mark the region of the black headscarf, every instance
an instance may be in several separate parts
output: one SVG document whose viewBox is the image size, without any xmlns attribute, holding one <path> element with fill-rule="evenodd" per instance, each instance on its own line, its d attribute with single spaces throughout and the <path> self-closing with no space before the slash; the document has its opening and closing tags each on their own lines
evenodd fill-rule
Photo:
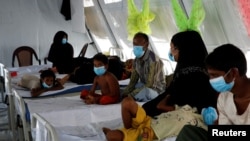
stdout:
<svg viewBox="0 0 250 141">
<path fill-rule="evenodd" d="M 195 31 L 183 31 L 185 32 L 180 32 L 176 34 L 172 37 L 171 41 L 175 47 L 179 50 L 179 55 L 177 65 L 175 71 L 178 71 L 183 68 L 193 66 L 205 68 L 204 60 L 208 54 L 206 47 L 199 33 Z"/>
<path fill-rule="evenodd" d="M 53 63 L 53 67 L 57 67 L 58 72 L 61 73 L 71 73 L 73 70 L 74 69 L 72 63 L 74 52 L 72 45 L 67 42 L 68 43 L 64 44 L 63 45 L 62 40 L 65 36 L 67 40 L 68 38 L 68 36 L 66 32 L 62 31 L 59 31 L 55 34 L 52 45 L 51 46 L 48 57 L 48 60 Z"/>
</svg>

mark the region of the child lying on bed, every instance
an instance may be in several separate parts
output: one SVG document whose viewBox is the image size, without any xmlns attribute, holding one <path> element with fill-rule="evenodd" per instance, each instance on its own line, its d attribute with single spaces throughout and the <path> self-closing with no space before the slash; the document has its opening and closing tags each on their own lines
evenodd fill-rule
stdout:
<svg viewBox="0 0 250 141">
<path fill-rule="evenodd" d="M 63 89 L 63 87 L 58 81 L 53 71 L 49 69 L 50 70 L 45 70 L 41 71 L 40 78 L 34 75 L 27 74 L 23 75 L 19 83 L 18 84 L 19 86 L 27 88 L 31 90 L 31 95 L 32 97 L 36 97 L 40 95 L 45 92 L 54 90 L 58 90 Z"/>
<path fill-rule="evenodd" d="M 108 57 L 103 54 L 99 53 L 95 55 L 93 59 L 94 67 L 94 71 L 96 74 L 97 75 L 94 79 L 94 81 L 91 89 L 89 90 L 91 91 L 85 90 L 83 90 L 81 94 L 80 98 L 83 99 L 86 104 L 103 104 L 101 105 L 107 104 L 111 104 L 119 102 L 120 98 L 120 92 L 118 80 L 111 72 L 107 71 L 108 67 Z M 101 94 L 96 94 L 95 91 L 97 87 L 100 88 L 101 92 Z"/>
</svg>

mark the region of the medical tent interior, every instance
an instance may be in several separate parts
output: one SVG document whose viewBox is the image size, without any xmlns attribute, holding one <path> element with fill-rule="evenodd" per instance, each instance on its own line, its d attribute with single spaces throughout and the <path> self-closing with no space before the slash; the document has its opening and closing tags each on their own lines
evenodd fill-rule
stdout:
<svg viewBox="0 0 250 141">
<path fill-rule="evenodd" d="M 248 67 L 250 66 L 250 0 L 0 0 L 0 62 L 9 72 L 18 69 L 18 65 L 12 66 L 12 56 L 15 49 L 21 46 L 29 46 L 34 49 L 41 61 L 40 65 L 35 60 L 32 66 L 39 66 L 35 70 L 51 65 L 51 62 L 44 63 L 54 38 L 56 31 L 65 31 L 68 35 L 68 42 L 73 46 L 74 52 L 74 57 L 77 57 L 85 44 L 89 44 L 85 56 L 91 59 L 95 54 L 100 52 L 109 55 L 117 55 L 124 62 L 130 59 L 134 59 L 132 35 L 136 32 L 143 32 L 149 35 L 149 48 L 163 60 L 164 64 L 165 76 L 173 73 L 176 63 L 169 60 L 168 53 L 169 53 L 171 37 L 176 33 L 181 31 L 180 23 L 184 22 L 188 23 L 191 16 L 197 16 L 201 13 L 205 16 L 194 22 L 196 29 L 201 35 L 209 52 L 213 51 L 213 49 L 223 44 L 230 43 L 238 47 L 244 52 L 248 62 Z M 41 123 L 29 124 L 25 127 L 25 123 L 21 125 L 23 129 L 21 133 L 16 130 L 19 125 L 17 124 L 18 118 L 13 112 L 21 112 L 15 104 L 15 94 L 19 92 L 13 88 L 1 87 L 5 93 L 12 93 L 14 103 L 11 108 L 9 103 L 7 103 L 3 94 L 1 95 L 0 112 L 0 141 L 23 140 L 27 141 L 31 140 L 44 141 L 46 140 L 36 136 L 46 134 L 53 128 L 51 134 L 57 132 L 56 136 L 54 140 L 97 140 L 105 140 L 101 134 L 93 128 L 99 124 L 108 125 L 112 123 L 119 125 L 121 124 L 121 118 L 120 105 L 105 107 L 107 108 L 91 106 L 83 108 L 78 108 L 86 112 L 83 117 L 76 109 L 71 109 L 70 113 L 63 113 L 64 110 L 59 106 L 64 104 L 64 100 L 76 100 L 71 97 L 56 96 L 43 98 L 34 100 L 28 98 L 24 101 L 29 104 L 30 112 L 33 112 L 34 117 L 29 119 L 37 118 Z M 91 121 L 91 123 L 85 123 L 81 126 L 77 126 L 77 121 L 82 119 L 87 121 Z M 55 108 L 57 115 L 53 115 L 52 103 L 61 103 Z M 26 128 L 30 131 L 31 139 L 26 138 Z M 173 3 L 177 3 L 180 9 L 179 13 L 174 8 Z M 40 128 L 37 125 L 45 125 L 46 121 L 52 127 L 47 129 L 48 125 Z M 183 14 L 185 18 L 181 20 L 177 18 L 178 14 Z M 108 117 L 103 116 L 101 113 L 111 111 Z M 32 68 L 27 68 L 20 71 L 32 72 Z M 73 105 L 79 105 L 83 102 L 78 99 Z M 176 138 L 170 138 L 165 141 L 174 141 Z M 82 139 L 75 137 L 78 135 L 88 139 Z M 250 78 L 250 69 L 248 68 L 247 75 Z M 9 76 L 2 69 L 0 73 Z M 45 108 L 51 108 L 51 110 L 45 112 Z M 64 130 L 58 128 L 65 126 Z M 131 28 L 132 23 L 136 28 Z M 72 132 L 77 128 L 77 133 Z M 114 122 L 108 118 L 113 118 Z M 54 101 L 50 100 L 54 97 Z"/>
</svg>

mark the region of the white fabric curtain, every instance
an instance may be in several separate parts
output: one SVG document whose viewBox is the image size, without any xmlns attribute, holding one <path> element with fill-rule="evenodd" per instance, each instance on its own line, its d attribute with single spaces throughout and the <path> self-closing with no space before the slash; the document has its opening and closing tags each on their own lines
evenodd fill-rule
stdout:
<svg viewBox="0 0 250 141">
<path fill-rule="evenodd" d="M 42 59 L 48 55 L 49 49 L 54 37 L 55 33 L 60 30 L 63 30 L 68 33 L 68 39 L 74 48 L 75 56 L 77 56 L 81 49 L 84 44 L 90 41 L 86 33 L 74 32 L 71 21 L 72 20 L 66 21 L 64 17 L 60 12 L 62 0 L 1 0 L 0 3 L 0 62 L 4 64 L 9 67 L 11 66 L 12 54 L 15 48 L 24 45 L 30 46 L 35 49 L 40 59 Z"/>
</svg>

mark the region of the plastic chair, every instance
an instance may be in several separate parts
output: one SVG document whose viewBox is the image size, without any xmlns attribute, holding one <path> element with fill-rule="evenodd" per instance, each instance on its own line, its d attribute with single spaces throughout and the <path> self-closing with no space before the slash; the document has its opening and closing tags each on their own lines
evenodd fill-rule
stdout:
<svg viewBox="0 0 250 141">
<path fill-rule="evenodd" d="M 35 141 L 59 141 L 57 133 L 54 127 L 46 120 L 40 115 L 38 113 L 34 113 L 32 116 L 31 127 L 34 128 L 35 128 Z"/>
<path fill-rule="evenodd" d="M 15 59 L 17 56 L 18 62 L 19 67 L 26 66 L 34 65 L 33 64 L 33 55 L 35 58 L 37 62 L 38 60 L 39 65 L 41 65 L 41 61 L 38 57 L 34 49 L 28 46 L 21 46 L 14 50 L 12 58 L 12 67 L 16 66 L 15 65 Z"/>
<path fill-rule="evenodd" d="M 30 118 L 30 114 L 29 116 L 27 109 L 26 111 L 26 106 L 24 101 L 22 97 L 13 89 L 12 89 L 14 96 L 14 102 L 16 113 L 16 117 L 17 129 L 19 140 L 26 141 L 32 141 L 31 136 L 31 130 L 30 123 L 28 118 Z"/>
</svg>

